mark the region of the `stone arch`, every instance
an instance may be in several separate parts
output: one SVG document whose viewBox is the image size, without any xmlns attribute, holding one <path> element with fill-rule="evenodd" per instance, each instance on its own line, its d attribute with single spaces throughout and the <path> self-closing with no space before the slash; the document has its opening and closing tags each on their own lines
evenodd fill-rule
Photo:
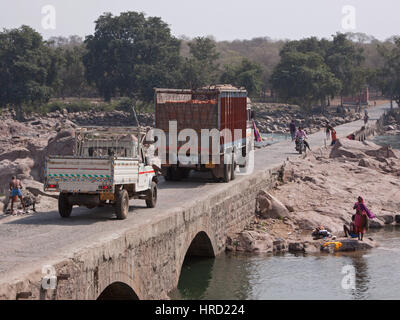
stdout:
<svg viewBox="0 0 400 320">
<path fill-rule="evenodd" d="M 130 286 L 122 282 L 116 282 L 112 283 L 104 289 L 97 299 L 98 300 L 139 300 L 138 296 Z"/>
<path fill-rule="evenodd" d="M 184 259 L 195 256 L 198 257 L 214 257 L 216 256 L 212 242 L 206 232 L 202 231 L 201 231 L 196 234 L 196 235 L 191 242 L 186 252 L 185 257 Z"/>
<path fill-rule="evenodd" d="M 214 258 L 217 253 L 215 246 L 212 240 L 205 231 L 201 231 L 196 234 L 192 240 L 183 251 L 178 262 L 177 275 L 175 287 L 178 287 L 180 280 L 182 276 L 182 270 L 185 264 L 188 263 L 190 264 L 193 260 L 191 259 L 194 258 L 194 261 L 204 258 Z M 205 278 L 204 280 L 197 278 L 197 285 L 199 286 L 196 294 L 205 290 L 209 279 Z M 204 285 L 203 289 L 199 288 Z"/>
</svg>

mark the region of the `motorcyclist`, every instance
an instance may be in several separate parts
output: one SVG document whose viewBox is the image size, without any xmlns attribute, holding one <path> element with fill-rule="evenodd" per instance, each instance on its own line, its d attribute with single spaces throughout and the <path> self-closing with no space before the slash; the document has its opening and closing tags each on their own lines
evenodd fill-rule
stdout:
<svg viewBox="0 0 400 320">
<path fill-rule="evenodd" d="M 295 139 L 296 145 L 297 146 L 301 139 L 302 140 L 303 140 L 304 145 L 311 151 L 310 147 L 307 141 L 305 140 L 308 138 L 306 132 L 303 130 L 304 128 L 300 126 L 297 131 L 295 135 Z"/>
</svg>

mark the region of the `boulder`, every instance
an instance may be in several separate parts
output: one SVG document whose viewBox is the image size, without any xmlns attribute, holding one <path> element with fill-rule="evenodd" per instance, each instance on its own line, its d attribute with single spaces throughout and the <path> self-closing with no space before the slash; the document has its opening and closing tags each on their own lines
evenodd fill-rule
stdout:
<svg viewBox="0 0 400 320">
<path fill-rule="evenodd" d="M 365 157 L 366 152 L 373 152 L 381 148 L 381 147 L 371 142 L 367 141 L 362 142 L 354 140 L 344 139 L 339 139 L 336 144 L 332 148 L 329 157 L 332 158 L 338 158 L 343 157 L 348 158 L 361 159 Z"/>
<path fill-rule="evenodd" d="M 359 166 L 367 168 L 378 169 L 380 168 L 380 166 L 379 162 L 373 159 L 369 158 L 363 158 L 362 160 L 361 158 L 358 164 Z"/>
<path fill-rule="evenodd" d="M 43 182 L 44 177 L 42 168 L 44 167 L 46 156 L 53 155 L 57 155 L 61 156 L 66 155 L 73 155 L 73 151 L 75 144 L 74 130 L 69 129 L 67 130 L 62 130 L 53 138 L 49 139 L 48 144 L 37 158 L 35 162 L 35 166 L 34 168 L 35 172 L 38 172 L 38 177 L 34 177 Z"/>
<path fill-rule="evenodd" d="M 392 158 L 397 158 L 396 154 L 390 146 L 386 146 L 376 150 L 369 150 L 365 151 L 366 154 L 373 157 L 378 158 L 385 158 L 383 159 Z"/>
<path fill-rule="evenodd" d="M 368 238 L 364 236 L 363 242 L 356 239 L 341 238 L 331 241 L 330 239 L 329 242 L 340 242 L 342 245 L 337 249 L 336 250 L 334 245 L 321 245 L 321 251 L 328 252 L 345 252 L 362 251 L 366 250 L 371 249 L 377 246 L 377 244 L 372 238 Z"/>
<path fill-rule="evenodd" d="M 251 230 L 246 230 L 239 233 L 234 236 L 227 236 L 227 250 L 234 251 L 245 252 L 262 253 L 273 252 L 273 240 L 270 235 L 264 233 Z"/>
<path fill-rule="evenodd" d="M 371 229 L 378 228 L 383 228 L 385 223 L 384 224 L 384 220 L 378 219 L 379 218 L 375 219 L 369 220 L 369 228 L 373 228 Z"/>
<path fill-rule="evenodd" d="M 378 217 L 376 217 L 380 220 L 384 222 L 384 224 L 391 224 L 393 223 L 395 219 L 393 215 L 391 214 L 383 214 Z"/>
<path fill-rule="evenodd" d="M 273 252 L 286 252 L 288 249 L 287 243 L 284 239 L 278 238 L 273 241 Z"/>
<path fill-rule="evenodd" d="M 262 218 L 267 218 L 278 219 L 283 218 L 289 216 L 290 212 L 289 211 L 284 204 L 283 204 L 277 199 L 267 192 L 265 191 L 260 191 L 257 197 L 257 206 L 259 214 Z"/>
</svg>

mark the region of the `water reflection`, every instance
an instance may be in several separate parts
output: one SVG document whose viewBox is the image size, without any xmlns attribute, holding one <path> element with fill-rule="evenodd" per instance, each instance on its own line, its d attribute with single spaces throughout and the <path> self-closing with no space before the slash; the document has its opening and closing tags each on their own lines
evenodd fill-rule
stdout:
<svg viewBox="0 0 400 320">
<path fill-rule="evenodd" d="M 368 297 L 369 284 L 370 278 L 368 272 L 368 265 L 366 260 L 364 259 L 362 254 L 358 254 L 360 255 L 355 255 L 351 257 L 352 265 L 354 266 L 355 270 L 355 281 L 356 289 L 352 291 L 352 295 L 353 295 L 355 299 L 367 299 Z"/>
</svg>

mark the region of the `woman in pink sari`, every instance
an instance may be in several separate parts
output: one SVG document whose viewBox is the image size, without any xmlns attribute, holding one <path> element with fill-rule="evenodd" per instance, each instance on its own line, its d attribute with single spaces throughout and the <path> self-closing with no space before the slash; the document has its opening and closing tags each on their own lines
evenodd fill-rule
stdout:
<svg viewBox="0 0 400 320">
<path fill-rule="evenodd" d="M 364 201 L 364 200 L 361 196 L 359 197 L 358 198 L 358 202 L 354 205 L 353 209 L 356 209 L 355 222 L 354 220 L 356 234 L 358 234 L 358 240 L 363 240 L 363 236 L 366 231 L 368 231 L 368 218 L 370 219 L 374 219 L 375 215 L 369 211 L 369 209 L 365 206 Z"/>
</svg>

